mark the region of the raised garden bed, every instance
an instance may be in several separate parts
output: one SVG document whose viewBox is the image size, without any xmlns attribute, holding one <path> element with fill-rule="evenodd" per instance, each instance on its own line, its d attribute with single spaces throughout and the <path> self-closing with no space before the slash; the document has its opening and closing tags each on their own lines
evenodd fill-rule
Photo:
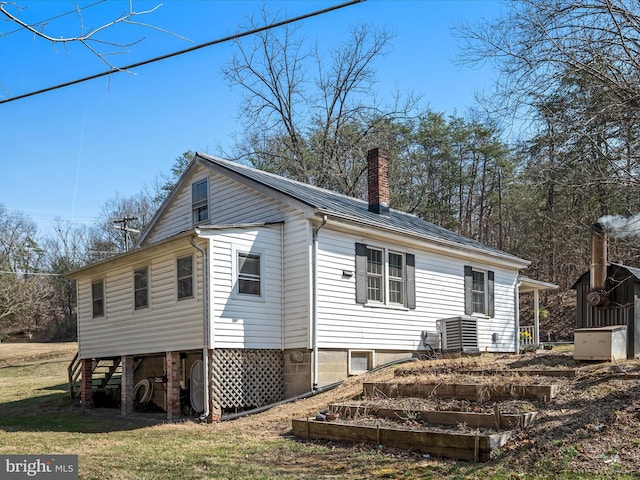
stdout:
<svg viewBox="0 0 640 480">
<path fill-rule="evenodd" d="M 479 431 L 473 433 L 447 432 L 439 432 L 375 425 L 377 426 L 352 425 L 339 422 L 325 422 L 308 419 L 292 419 L 292 433 L 300 438 L 356 442 L 410 450 L 416 450 L 433 455 L 462 460 L 481 462 L 488 461 L 491 457 L 491 452 L 503 446 L 513 434 L 513 430 L 497 433 L 483 433 Z"/>
<path fill-rule="evenodd" d="M 482 370 L 460 370 L 456 373 L 470 375 L 508 375 L 531 376 L 541 376 L 559 378 L 575 378 L 577 375 L 577 370 L 573 369 L 519 369 L 515 370 L 486 369 Z M 408 374 L 401 372 L 396 372 L 396 376 L 405 376 Z"/>
<path fill-rule="evenodd" d="M 455 425 L 464 424 L 471 428 L 490 428 L 498 430 L 519 429 L 526 428 L 531 424 L 538 412 L 510 413 L 501 413 L 497 404 L 493 413 L 450 411 L 416 410 L 409 410 L 405 408 L 388 408 L 371 405 L 364 405 L 344 403 L 329 404 L 329 411 L 340 414 L 341 418 L 355 418 L 362 416 L 374 415 L 378 417 L 396 420 L 417 420 L 436 425 Z"/>
<path fill-rule="evenodd" d="M 365 396 L 406 397 L 423 397 L 428 398 L 432 397 L 462 399 L 479 402 L 486 401 L 510 400 L 515 398 L 548 401 L 555 398 L 559 389 L 559 385 L 526 385 L 504 384 L 460 384 L 452 383 L 448 384 L 442 383 L 363 383 L 363 391 Z"/>
</svg>

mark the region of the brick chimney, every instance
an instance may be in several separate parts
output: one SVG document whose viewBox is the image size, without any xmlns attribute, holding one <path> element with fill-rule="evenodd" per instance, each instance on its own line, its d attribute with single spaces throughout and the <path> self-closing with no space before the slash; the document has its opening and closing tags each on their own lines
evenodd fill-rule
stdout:
<svg viewBox="0 0 640 480">
<path fill-rule="evenodd" d="M 382 149 L 376 148 L 368 151 L 367 155 L 368 177 L 368 193 L 369 211 L 379 214 L 389 215 L 389 194 L 388 171 L 388 153 Z"/>
</svg>

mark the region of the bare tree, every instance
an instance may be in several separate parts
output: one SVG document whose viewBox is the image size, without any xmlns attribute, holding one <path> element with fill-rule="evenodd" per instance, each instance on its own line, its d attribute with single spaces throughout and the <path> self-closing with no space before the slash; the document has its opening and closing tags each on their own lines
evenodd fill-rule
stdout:
<svg viewBox="0 0 640 480">
<path fill-rule="evenodd" d="M 592 0 L 581 2 L 570 0 L 509 0 L 503 16 L 493 21 L 477 26 L 462 25 L 457 31 L 465 42 L 462 52 L 463 60 L 469 62 L 492 62 L 502 75 L 497 85 L 498 95 L 516 107 L 524 105 L 533 106 L 543 97 L 553 94 L 569 73 L 577 75 L 599 90 L 608 92 L 608 101 L 592 112 L 592 116 L 623 109 L 639 110 L 640 100 L 640 3 L 623 0 Z"/>
<path fill-rule="evenodd" d="M 48 300 L 52 292 L 47 279 L 43 274 L 43 251 L 36 242 L 35 237 L 37 229 L 35 223 L 23 214 L 17 213 L 9 213 L 0 203 L 0 332 L 20 331 L 32 336 L 44 319 Z"/>
<path fill-rule="evenodd" d="M 240 87 L 244 93 L 244 101 L 238 117 L 244 121 L 247 134 L 237 146 L 237 157 L 247 160 L 257 167 L 309 183 L 356 196 L 363 194 L 364 160 L 367 148 L 373 145 L 384 146 L 389 138 L 380 138 L 388 120 L 403 117 L 418 103 L 413 97 L 384 108 L 375 102 L 375 61 L 383 56 L 393 37 L 385 30 L 362 25 L 351 29 L 349 39 L 324 55 L 318 46 L 310 49 L 292 26 L 262 32 L 254 36 L 251 43 L 236 42 L 238 52 L 222 71 L 231 86 Z M 263 22 L 269 22 L 268 14 L 263 11 Z M 250 27 L 256 27 L 252 20 Z"/>
<path fill-rule="evenodd" d="M 128 42 L 119 42 L 111 39 L 107 33 L 119 25 L 131 25 L 155 30 L 182 38 L 174 33 L 154 25 L 141 21 L 142 18 L 154 13 L 162 4 L 157 5 L 149 9 L 137 12 L 134 8 L 133 0 L 129 0 L 128 9 L 115 17 L 108 20 L 96 27 L 88 27 L 85 21 L 85 10 L 103 2 L 98 2 L 83 6 L 73 1 L 74 9 L 50 19 L 34 21 L 30 21 L 23 18 L 25 9 L 20 7 L 14 2 L 0 1 L 0 12 L 9 23 L 29 32 L 35 37 L 46 41 L 53 45 L 62 45 L 65 49 L 68 44 L 80 44 L 112 69 L 120 70 L 109 61 L 109 56 L 115 53 L 121 53 L 126 49 L 144 41 L 144 36 Z M 80 32 L 72 34 L 62 30 L 52 31 L 53 20 L 72 13 L 77 17 L 78 25 L 73 29 Z M 111 51 L 115 47 L 117 51 Z"/>
</svg>

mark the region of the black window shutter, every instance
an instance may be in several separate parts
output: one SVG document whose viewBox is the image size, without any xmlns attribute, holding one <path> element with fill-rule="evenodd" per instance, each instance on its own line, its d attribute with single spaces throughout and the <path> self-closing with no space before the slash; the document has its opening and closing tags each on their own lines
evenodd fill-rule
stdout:
<svg viewBox="0 0 640 480">
<path fill-rule="evenodd" d="M 495 301 L 494 278 L 494 271 L 488 271 L 488 283 L 487 287 L 488 299 L 488 313 L 491 318 L 495 317 Z"/>
<path fill-rule="evenodd" d="M 471 266 L 464 266 L 464 309 L 465 315 L 469 315 L 473 314 L 473 297 L 472 293 L 473 283 L 473 270 Z"/>
<path fill-rule="evenodd" d="M 407 304 L 406 306 L 410 309 L 416 309 L 416 296 L 415 273 L 415 255 L 413 254 L 407 253 L 405 263 L 406 261 L 406 300 Z"/>
<path fill-rule="evenodd" d="M 356 259 L 355 263 L 356 273 L 356 303 L 361 304 L 366 304 L 367 300 L 367 248 L 366 244 L 356 243 Z"/>
</svg>

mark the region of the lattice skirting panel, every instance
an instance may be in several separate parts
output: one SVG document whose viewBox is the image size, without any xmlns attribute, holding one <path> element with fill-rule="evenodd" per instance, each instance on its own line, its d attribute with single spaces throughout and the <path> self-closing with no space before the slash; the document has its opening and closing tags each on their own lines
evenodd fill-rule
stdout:
<svg viewBox="0 0 640 480">
<path fill-rule="evenodd" d="M 212 401 L 214 406 L 222 409 L 256 407 L 265 405 L 284 399 L 284 383 L 283 352 L 279 350 L 237 349 L 215 349 L 210 351 L 211 358 L 210 379 Z"/>
</svg>

